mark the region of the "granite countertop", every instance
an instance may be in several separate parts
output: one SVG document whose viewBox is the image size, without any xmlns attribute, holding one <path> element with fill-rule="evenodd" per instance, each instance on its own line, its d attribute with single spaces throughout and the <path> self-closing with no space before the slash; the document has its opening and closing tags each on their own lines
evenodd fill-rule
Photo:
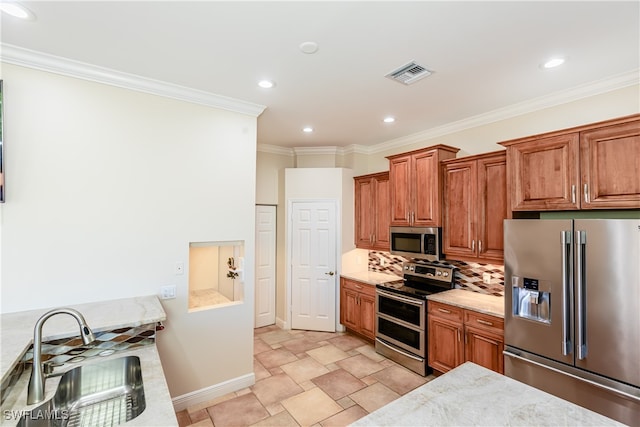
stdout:
<svg viewBox="0 0 640 427">
<path fill-rule="evenodd" d="M 504 297 L 482 294 L 475 292 L 459 289 L 452 289 L 452 290 L 441 292 L 427 296 L 428 300 L 447 304 L 476 311 L 482 313 L 492 315 L 497 317 L 504 318 Z"/>
<path fill-rule="evenodd" d="M 131 350 L 116 352 L 110 356 L 87 358 L 82 365 L 125 356 L 140 356 L 146 403 L 146 409 L 136 418 L 126 423 L 132 426 L 178 426 L 177 421 L 156 345 L 145 345 Z M 142 325 L 166 320 L 165 312 L 156 296 L 146 296 L 66 306 L 78 310 L 85 318 L 89 326 L 95 332 Z M 2 323 L 0 331 L 2 379 L 8 376 L 13 368 L 33 341 L 33 328 L 40 316 L 51 309 L 40 309 L 22 312 L 3 314 L 1 318 Z M 56 315 L 47 320 L 43 329 L 43 341 L 70 336 L 78 335 L 78 325 L 70 315 Z M 19 411 L 31 408 L 26 406 L 26 390 L 31 369 L 27 369 L 20 377 L 11 390 L 2 406 L 3 411 Z M 60 376 L 47 379 L 45 389 L 45 400 L 53 396 Z M 0 425 L 15 425 L 17 419 L 5 416 Z M 61 373 L 80 365 L 69 363 L 60 368 Z"/>
<path fill-rule="evenodd" d="M 374 286 L 378 284 L 400 280 L 402 280 L 402 277 L 391 274 L 369 271 L 363 271 L 359 272 L 341 273 L 341 277 L 354 280 L 368 284 Z"/>
<path fill-rule="evenodd" d="M 418 426 L 422 425 L 447 426 L 478 426 L 497 425 L 524 426 L 619 426 L 623 425 L 613 420 L 537 389 L 469 362 L 467 362 L 353 423 L 352 426 Z"/>
</svg>

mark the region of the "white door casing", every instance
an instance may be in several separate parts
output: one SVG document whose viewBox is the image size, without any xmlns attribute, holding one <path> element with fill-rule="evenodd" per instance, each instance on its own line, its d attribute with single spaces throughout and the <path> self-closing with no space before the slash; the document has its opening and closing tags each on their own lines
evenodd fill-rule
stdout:
<svg viewBox="0 0 640 427">
<path fill-rule="evenodd" d="M 276 206 L 257 205 L 256 208 L 256 251 L 255 260 L 256 264 L 255 295 L 255 328 L 275 324 L 276 309 Z"/>
<path fill-rule="evenodd" d="M 291 293 L 291 328 L 334 332 L 336 323 L 335 315 L 336 311 L 337 253 L 336 240 L 337 242 L 336 203 L 323 201 L 321 202 L 293 202 L 291 206 L 291 228 L 290 241 L 291 279 L 290 283 Z"/>
</svg>

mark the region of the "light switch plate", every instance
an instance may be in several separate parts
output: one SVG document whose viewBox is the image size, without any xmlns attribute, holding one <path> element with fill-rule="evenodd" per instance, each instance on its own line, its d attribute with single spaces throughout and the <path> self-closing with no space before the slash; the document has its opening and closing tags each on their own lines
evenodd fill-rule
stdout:
<svg viewBox="0 0 640 427">
<path fill-rule="evenodd" d="M 176 298 L 176 294 L 177 290 L 175 285 L 168 285 L 166 286 L 162 286 L 160 290 L 160 298 L 164 300 L 168 299 L 172 299 Z"/>
</svg>

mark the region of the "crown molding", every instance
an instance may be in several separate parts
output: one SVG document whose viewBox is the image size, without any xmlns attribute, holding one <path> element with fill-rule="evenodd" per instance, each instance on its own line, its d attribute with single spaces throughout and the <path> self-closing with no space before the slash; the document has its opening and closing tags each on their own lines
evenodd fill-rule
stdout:
<svg viewBox="0 0 640 427">
<path fill-rule="evenodd" d="M 105 84 L 132 90 L 207 106 L 257 117 L 265 110 L 265 106 L 165 82 L 147 78 L 56 56 L 3 43 L 0 47 L 0 60 L 6 63 Z"/>
<path fill-rule="evenodd" d="M 382 152 L 431 139 L 449 134 L 515 117 L 589 97 L 635 85 L 640 84 L 640 68 L 628 72 L 574 87 L 569 89 L 553 93 L 549 95 L 536 98 L 478 115 L 410 135 L 371 146 L 364 146 L 365 150 L 370 154 Z"/>
<path fill-rule="evenodd" d="M 257 151 L 260 152 L 293 157 L 295 156 L 294 149 L 275 145 L 265 144 L 257 144 Z"/>
<path fill-rule="evenodd" d="M 296 155 L 332 155 L 341 154 L 343 148 L 334 146 L 321 146 L 317 147 L 294 147 L 293 150 Z"/>
</svg>

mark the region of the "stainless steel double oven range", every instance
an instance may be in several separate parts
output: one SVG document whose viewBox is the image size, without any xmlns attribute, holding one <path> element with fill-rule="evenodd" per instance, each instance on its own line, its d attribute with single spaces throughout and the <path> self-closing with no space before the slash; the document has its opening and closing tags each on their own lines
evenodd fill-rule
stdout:
<svg viewBox="0 0 640 427">
<path fill-rule="evenodd" d="M 448 290 L 453 288 L 455 283 L 454 267 L 446 265 L 411 262 L 405 262 L 403 266 L 403 279 L 399 281 L 376 285 L 376 331 L 375 348 L 377 352 L 423 376 L 427 375 L 429 369 L 427 365 L 427 295 Z"/>
</svg>

